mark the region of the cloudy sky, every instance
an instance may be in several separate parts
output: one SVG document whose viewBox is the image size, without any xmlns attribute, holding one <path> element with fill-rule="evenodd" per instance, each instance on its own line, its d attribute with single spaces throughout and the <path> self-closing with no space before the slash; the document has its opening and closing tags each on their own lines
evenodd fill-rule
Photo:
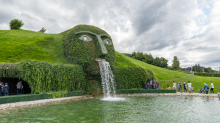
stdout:
<svg viewBox="0 0 220 123">
<path fill-rule="evenodd" d="M 220 66 L 220 0 L 107 0 L 30 0 L 0 0 L 0 30 L 9 30 L 9 22 L 13 19 L 18 19 L 24 22 L 22 29 L 38 31 L 43 27 L 47 29 L 46 33 L 59 33 L 80 24 L 85 24 L 97 26 L 107 31 L 111 35 L 116 51 L 123 53 L 131 53 L 134 51 L 141 51 L 145 53 L 150 53 L 155 57 L 164 57 L 169 60 L 169 65 L 171 65 L 174 55 L 179 58 L 181 67 L 190 66 L 199 63 L 203 66 L 210 66 L 215 69 Z"/>
</svg>

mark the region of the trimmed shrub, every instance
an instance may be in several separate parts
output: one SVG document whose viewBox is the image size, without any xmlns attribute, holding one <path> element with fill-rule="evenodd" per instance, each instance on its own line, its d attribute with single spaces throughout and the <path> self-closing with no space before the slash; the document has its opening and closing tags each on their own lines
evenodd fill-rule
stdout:
<svg viewBox="0 0 220 123">
<path fill-rule="evenodd" d="M 34 93 L 41 93 L 55 91 L 70 91 L 81 90 L 85 90 L 85 93 L 91 93 L 91 87 L 88 81 L 85 77 L 85 73 L 83 71 L 82 67 L 78 65 L 63 64 L 55 65 L 45 62 L 26 60 L 20 63 L 16 64 L 0 64 L 0 78 L 18 78 L 23 80 L 27 82 Z"/>
<path fill-rule="evenodd" d="M 11 30 L 16 29 L 14 30 L 19 29 L 21 28 L 19 27 L 21 27 L 25 24 L 21 21 L 23 20 L 13 19 L 15 20 L 11 20 L 9 24 Z"/>
<path fill-rule="evenodd" d="M 116 88 L 119 89 L 126 89 L 137 88 L 141 88 L 143 83 L 145 83 L 149 80 L 154 79 L 154 75 L 153 77 L 152 72 L 149 73 L 147 72 L 151 70 L 146 70 L 142 68 L 136 67 L 115 67 L 114 71 L 114 75 L 116 84 Z"/>
<path fill-rule="evenodd" d="M 220 77 L 220 73 L 207 73 L 195 72 L 194 75 L 200 76 L 213 77 Z"/>
</svg>

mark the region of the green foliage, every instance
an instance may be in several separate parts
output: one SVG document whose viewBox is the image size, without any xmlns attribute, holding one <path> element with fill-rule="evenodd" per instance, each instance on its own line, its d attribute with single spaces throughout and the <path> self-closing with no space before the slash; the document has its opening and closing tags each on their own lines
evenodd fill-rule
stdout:
<svg viewBox="0 0 220 123">
<path fill-rule="evenodd" d="M 9 24 L 11 31 L 13 29 L 17 30 L 15 29 L 20 29 L 20 27 L 21 27 L 25 24 L 21 21 L 23 20 L 13 19 L 15 20 L 11 20 Z"/>
<path fill-rule="evenodd" d="M 0 78 L 4 78 L 7 77 L 12 78 L 16 78 L 18 73 L 18 64 L 14 63 L 0 63 Z"/>
<path fill-rule="evenodd" d="M 176 70 L 180 68 L 180 66 L 179 68 L 180 63 L 177 57 L 178 56 L 174 56 L 173 62 L 172 66 L 174 70 Z"/>
<path fill-rule="evenodd" d="M 44 27 L 39 31 L 37 32 L 41 32 L 44 33 L 46 30 Z"/>
<path fill-rule="evenodd" d="M 50 98 L 57 98 L 64 97 L 67 93 L 67 91 L 59 91 L 53 92 L 55 91 L 51 91 L 46 93 L 46 94 L 50 95 Z"/>
<path fill-rule="evenodd" d="M 160 59 L 159 57 L 153 58 L 153 57 L 150 52 L 150 54 L 145 53 L 147 54 L 145 54 L 142 52 L 136 52 L 138 53 L 134 52 L 133 52 L 130 57 L 132 57 L 133 58 L 144 62 L 150 64 L 161 67 L 167 67 L 168 66 L 167 62 L 169 61 L 162 57 Z"/>
<path fill-rule="evenodd" d="M 220 73 L 207 73 L 195 72 L 194 75 L 202 76 L 211 77 L 220 77 Z"/>
<path fill-rule="evenodd" d="M 119 94 L 127 94 L 130 93 L 128 94 L 141 93 L 176 93 L 176 90 L 172 90 L 162 89 L 125 89 L 121 90 L 116 90 L 116 93 Z"/>
<path fill-rule="evenodd" d="M 19 78 L 23 79 L 24 81 L 28 82 L 29 86 L 33 89 L 34 93 L 40 93 L 52 91 L 66 91 L 83 90 L 89 88 L 90 84 L 86 82 L 85 75 L 82 69 L 79 65 L 62 65 L 64 64 L 58 65 L 53 65 L 49 63 L 45 62 L 34 61 L 26 60 L 27 61 L 22 61 L 19 65 L 18 69 L 19 71 Z"/>
<path fill-rule="evenodd" d="M 91 76 L 98 75 L 100 76 L 99 70 L 99 66 L 97 61 L 94 60 L 98 58 L 106 59 L 109 63 L 112 68 L 114 67 L 115 55 L 114 45 L 105 45 L 106 48 L 108 53 L 107 54 L 103 54 L 98 39 L 96 35 L 85 32 L 84 33 L 76 34 L 76 33 L 84 31 L 89 31 L 89 32 L 97 34 L 97 35 L 102 34 L 108 35 L 106 32 L 99 28 L 94 26 L 86 25 L 78 25 L 73 28 L 66 31 L 62 33 L 64 37 L 64 40 L 65 54 L 68 62 L 74 64 L 82 65 L 84 70 L 88 75 L 93 75 Z M 83 41 L 80 39 L 79 39 L 82 35 L 86 35 L 90 37 L 91 37 L 92 40 L 87 42 Z M 103 40 L 108 39 L 111 41 L 111 38 L 110 38 L 106 36 L 102 36 L 101 38 L 103 42 Z"/>
<path fill-rule="evenodd" d="M 149 69 L 148 71 L 142 68 L 136 67 L 115 67 L 114 71 L 114 75 L 115 79 L 117 85 L 116 86 L 117 89 L 125 89 L 138 88 L 142 87 L 142 84 L 147 82 L 149 80 L 153 79 L 153 76 L 148 73 Z"/>
<path fill-rule="evenodd" d="M 64 54 L 63 36 L 60 34 L 48 34 L 31 31 L 23 30 L 0 30 L 0 50 L 1 48 L 0 57 L 0 63 L 18 63 L 22 61 L 27 59 L 53 63 L 54 64 L 67 64 L 66 58 Z"/>
</svg>

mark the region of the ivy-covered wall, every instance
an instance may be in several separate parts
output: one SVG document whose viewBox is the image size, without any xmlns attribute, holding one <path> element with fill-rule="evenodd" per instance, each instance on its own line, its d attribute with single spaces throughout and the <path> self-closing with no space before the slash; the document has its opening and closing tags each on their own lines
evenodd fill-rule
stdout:
<svg viewBox="0 0 220 123">
<path fill-rule="evenodd" d="M 41 93 L 53 91 L 69 91 L 80 90 L 84 90 L 88 93 L 90 93 L 91 89 L 90 85 L 85 77 L 85 73 L 84 73 L 82 68 L 80 65 L 62 64 L 52 64 L 45 62 L 26 60 L 20 63 L 16 64 L 0 64 L 0 78 L 18 78 L 23 80 L 26 81 L 34 92 L 35 93 Z"/>
<path fill-rule="evenodd" d="M 77 26 L 62 33 L 64 36 L 64 40 L 65 54 L 68 62 L 74 64 L 82 65 L 85 72 L 90 75 L 100 75 L 98 62 L 95 60 L 98 58 L 106 59 L 110 64 L 110 65 L 113 69 L 114 66 L 115 54 L 113 43 L 110 36 L 103 30 L 97 27 L 88 25 L 77 25 Z M 103 44 L 107 51 L 107 53 L 103 53 L 102 48 L 104 47 L 100 45 L 100 40 Z M 83 40 L 84 36 L 85 37 L 92 40 Z M 108 44 L 104 41 L 106 40 L 110 41 L 108 43 Z M 100 35 L 100 39 L 99 38 Z"/>
<path fill-rule="evenodd" d="M 116 88 L 119 89 L 126 89 L 137 88 L 141 88 L 143 83 L 145 83 L 149 80 L 154 79 L 154 76 L 150 70 L 146 70 L 142 68 L 136 67 L 115 67 L 114 72 L 115 79 L 116 83 Z"/>
</svg>

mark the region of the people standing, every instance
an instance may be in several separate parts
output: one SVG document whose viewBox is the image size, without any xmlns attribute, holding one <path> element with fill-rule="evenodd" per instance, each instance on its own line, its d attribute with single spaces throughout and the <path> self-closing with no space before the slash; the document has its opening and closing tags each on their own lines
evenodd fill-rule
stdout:
<svg viewBox="0 0 220 123">
<path fill-rule="evenodd" d="M 190 94 L 191 92 L 191 87 L 192 83 L 191 85 L 190 81 L 188 81 L 188 89 Z"/>
<path fill-rule="evenodd" d="M 180 81 L 178 84 L 178 92 L 180 92 L 181 86 Z"/>
<path fill-rule="evenodd" d="M 194 87 L 193 86 L 191 87 L 192 93 L 194 93 Z"/>
<path fill-rule="evenodd" d="M 212 81 L 210 81 L 211 85 L 210 87 L 211 87 L 210 93 L 212 93 L 213 92 L 214 94 L 214 83 L 213 85 Z"/>
<path fill-rule="evenodd" d="M 4 96 L 9 96 L 9 88 L 8 83 L 5 83 L 5 87 L 4 85 L 3 90 Z"/>
<path fill-rule="evenodd" d="M 184 92 L 187 92 L 187 86 L 185 82 L 184 83 Z"/>
<path fill-rule="evenodd" d="M 5 83 L 1 82 L 1 94 L 3 97 L 3 92 L 4 84 Z"/>
<path fill-rule="evenodd" d="M 174 80 L 173 83 L 173 89 L 176 90 L 176 84 Z"/>
<path fill-rule="evenodd" d="M 208 94 L 209 88 L 207 84 L 205 83 L 204 82 L 206 94 Z"/>
<path fill-rule="evenodd" d="M 17 83 L 16 88 L 17 86 L 17 94 L 22 94 L 22 80 L 21 80 Z"/>
<path fill-rule="evenodd" d="M 1 91 L 2 86 L 2 82 L 0 80 L 0 96 L 2 96 Z"/>
</svg>

